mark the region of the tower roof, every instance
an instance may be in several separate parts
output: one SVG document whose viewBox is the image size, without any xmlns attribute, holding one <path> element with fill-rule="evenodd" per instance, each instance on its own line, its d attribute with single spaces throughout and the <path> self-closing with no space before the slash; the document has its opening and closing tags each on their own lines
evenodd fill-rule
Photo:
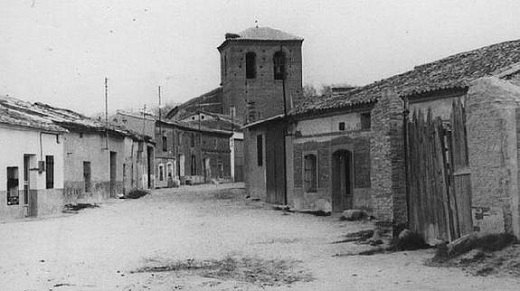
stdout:
<svg viewBox="0 0 520 291">
<path fill-rule="evenodd" d="M 304 40 L 297 36 L 284 32 L 280 30 L 274 29 L 267 27 L 252 27 L 238 33 L 239 37 L 235 39 L 263 40 Z"/>
<path fill-rule="evenodd" d="M 246 41 L 293 41 L 302 42 L 303 38 L 275 29 L 267 27 L 251 27 L 237 34 L 233 33 L 226 33 L 225 37 L 225 41 L 219 46 L 219 49 L 223 48 L 227 43 L 231 41 L 235 42 Z"/>
</svg>

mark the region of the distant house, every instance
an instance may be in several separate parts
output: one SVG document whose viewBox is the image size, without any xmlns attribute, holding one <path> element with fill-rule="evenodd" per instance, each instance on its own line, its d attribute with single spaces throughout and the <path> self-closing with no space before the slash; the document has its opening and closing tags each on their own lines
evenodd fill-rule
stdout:
<svg viewBox="0 0 520 291">
<path fill-rule="evenodd" d="M 182 122 L 170 121 L 156 121 L 156 134 L 157 146 L 155 155 L 156 159 L 155 161 L 157 172 L 156 187 L 171 187 L 173 183 L 188 184 L 197 184 L 209 182 L 212 179 L 231 179 L 230 139 L 233 132 L 221 130 L 201 127 Z"/>
<path fill-rule="evenodd" d="M 61 212 L 64 204 L 63 192 L 64 184 L 64 136 L 67 130 L 42 116 L 26 110 L 32 104 L 9 97 L 0 97 L 0 146 L 3 151 L 0 157 L 0 220 L 22 218 L 28 216 L 37 216 L 55 214 Z"/>
<path fill-rule="evenodd" d="M 244 138 L 241 124 L 231 116 L 210 112 L 198 111 L 197 112 L 193 112 L 184 115 L 180 121 L 189 124 L 193 127 L 197 127 L 200 125 L 201 127 L 220 130 L 232 131 L 233 135 L 230 139 L 230 146 L 231 154 L 230 152 L 231 166 L 231 177 L 234 182 L 244 182 L 244 165 L 243 142 Z"/>
</svg>

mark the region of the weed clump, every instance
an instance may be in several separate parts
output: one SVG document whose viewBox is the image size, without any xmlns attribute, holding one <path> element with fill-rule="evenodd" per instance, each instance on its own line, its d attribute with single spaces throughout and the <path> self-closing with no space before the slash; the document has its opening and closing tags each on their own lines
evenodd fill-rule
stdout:
<svg viewBox="0 0 520 291">
<path fill-rule="evenodd" d="M 84 203 L 78 203 L 76 204 L 68 204 L 64 205 L 63 212 L 66 213 L 74 213 L 84 209 L 91 208 L 97 208 L 100 206 L 96 204 Z"/>
<path fill-rule="evenodd" d="M 140 189 L 131 189 L 128 194 L 125 195 L 121 198 L 126 199 L 137 199 L 149 194 L 150 192 L 146 190 Z"/>
<path fill-rule="evenodd" d="M 143 267 L 131 273 L 176 272 L 190 272 L 204 277 L 223 280 L 235 280 L 250 283 L 262 287 L 288 285 L 299 281 L 308 282 L 313 280 L 312 275 L 304 270 L 297 270 L 297 262 L 288 260 L 266 260 L 254 257 L 235 258 L 237 257 L 228 256 L 220 260 L 208 260 L 198 261 L 191 259 L 169 263 L 157 266 Z"/>
</svg>

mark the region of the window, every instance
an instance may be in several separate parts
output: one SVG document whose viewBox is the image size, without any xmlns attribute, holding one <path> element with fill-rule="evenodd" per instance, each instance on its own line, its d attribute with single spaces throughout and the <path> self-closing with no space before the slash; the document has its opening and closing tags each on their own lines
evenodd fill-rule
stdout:
<svg viewBox="0 0 520 291">
<path fill-rule="evenodd" d="M 279 51 L 274 54 L 273 58 L 274 72 L 274 79 L 277 80 L 281 80 L 285 79 L 286 71 L 285 64 L 286 60 L 285 59 L 285 54 L 281 51 Z"/>
<path fill-rule="evenodd" d="M 304 179 L 305 191 L 308 192 L 315 192 L 317 187 L 316 182 L 316 173 L 316 155 L 312 154 L 309 154 L 304 157 Z"/>
<path fill-rule="evenodd" d="M 162 147 L 163 151 L 167 151 L 167 138 L 168 137 L 164 136 L 162 138 Z"/>
<path fill-rule="evenodd" d="M 246 55 L 246 78 L 248 79 L 252 79 L 256 78 L 256 54 L 253 52 L 248 52 Z"/>
<path fill-rule="evenodd" d="M 216 137 L 214 140 L 214 148 L 215 150 L 218 149 L 218 140 Z"/>
<path fill-rule="evenodd" d="M 195 134 L 193 133 L 191 133 L 190 138 L 190 146 L 193 147 L 195 146 Z"/>
<path fill-rule="evenodd" d="M 163 181 L 164 179 L 164 166 L 163 164 L 159 164 L 158 168 L 159 176 L 159 181 Z"/>
<path fill-rule="evenodd" d="M 263 136 L 261 135 L 257 135 L 257 162 L 258 166 L 263 166 Z"/>
<path fill-rule="evenodd" d="M 191 176 L 196 175 L 196 168 L 197 170 L 196 163 L 196 157 L 195 155 L 191 155 Z"/>
<path fill-rule="evenodd" d="M 345 122 L 339 122 L 339 130 L 341 131 L 345 131 Z"/>
<path fill-rule="evenodd" d="M 227 57 L 228 56 L 224 55 L 224 76 L 227 76 L 227 68 L 228 66 Z"/>
<path fill-rule="evenodd" d="M 182 132 L 178 132 L 177 137 L 178 146 L 182 145 L 181 144 L 182 136 Z"/>
<path fill-rule="evenodd" d="M 18 205 L 19 203 L 19 182 L 18 167 L 7 167 L 7 205 Z"/>
<path fill-rule="evenodd" d="M 46 156 L 45 162 L 46 180 L 46 189 L 50 189 L 54 188 L 54 157 L 52 156 Z"/>
<path fill-rule="evenodd" d="M 360 114 L 361 124 L 361 129 L 370 129 L 371 127 L 371 116 L 370 112 L 366 112 L 368 113 L 364 113 Z"/>
<path fill-rule="evenodd" d="M 84 189 L 86 193 L 91 192 L 91 163 L 88 161 L 84 161 L 83 164 L 83 168 L 84 182 L 85 186 Z"/>
<path fill-rule="evenodd" d="M 168 163 L 167 166 L 167 173 L 168 179 L 174 178 L 173 177 L 173 165 L 172 163 Z"/>
</svg>

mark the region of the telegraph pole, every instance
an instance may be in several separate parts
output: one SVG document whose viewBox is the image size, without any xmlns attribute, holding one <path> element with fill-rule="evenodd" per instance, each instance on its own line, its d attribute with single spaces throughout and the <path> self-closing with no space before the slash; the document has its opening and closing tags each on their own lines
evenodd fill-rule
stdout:
<svg viewBox="0 0 520 291">
<path fill-rule="evenodd" d="M 109 147 L 108 139 L 109 137 L 108 130 L 108 79 L 109 78 L 105 77 L 105 125 L 106 143 L 106 147 L 107 151 Z"/>
</svg>

